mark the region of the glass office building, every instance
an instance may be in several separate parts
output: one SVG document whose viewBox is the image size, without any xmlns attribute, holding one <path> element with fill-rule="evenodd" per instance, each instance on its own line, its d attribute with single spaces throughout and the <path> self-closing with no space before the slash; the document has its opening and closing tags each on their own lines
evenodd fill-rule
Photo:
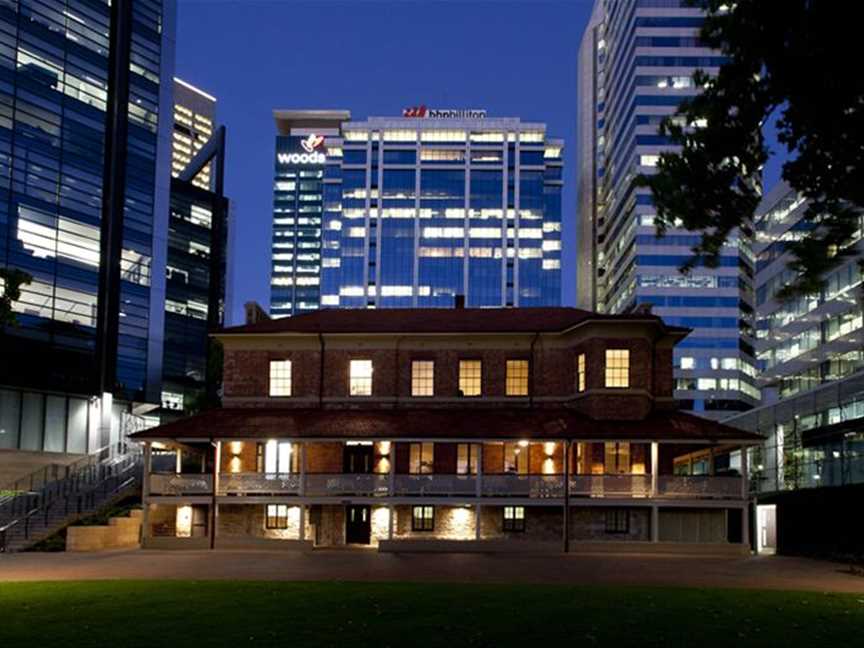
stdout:
<svg viewBox="0 0 864 648">
<path fill-rule="evenodd" d="M 751 232 L 737 231 L 723 248 L 717 268 L 698 266 L 686 277 L 677 270 L 691 256 L 691 247 L 699 241 L 699 233 L 671 227 L 663 238 L 656 238 L 651 190 L 635 186 L 639 173 L 651 173 L 669 142 L 657 132 L 661 120 L 675 111 L 680 102 L 698 92 L 691 77 L 697 68 L 715 74 L 724 58 L 699 42 L 702 11 L 675 0 L 597 0 L 579 51 L 579 242 L 577 289 L 579 307 L 616 314 L 648 305 L 669 324 L 693 328 L 693 332 L 675 348 L 676 397 L 684 408 L 715 419 L 756 406 L 760 395 L 756 383 L 753 293 L 754 263 Z"/>
<path fill-rule="evenodd" d="M 468 307 L 545 306 L 560 304 L 562 141 L 547 137 L 545 124 L 523 122 L 516 118 L 487 118 L 484 111 L 432 110 L 422 107 L 406 110 L 404 117 L 376 117 L 352 122 L 348 111 L 276 111 L 277 135 L 275 169 L 271 315 L 278 317 L 319 308 L 373 308 L 450 307 L 460 294 Z"/>
<path fill-rule="evenodd" d="M 225 127 L 214 128 L 216 99 L 187 83 L 175 79 L 173 178 L 171 182 L 170 212 L 166 272 L 165 338 L 160 420 L 166 422 L 214 405 L 218 400 L 213 365 L 219 363 L 211 356 L 212 346 L 209 334 L 222 327 L 225 321 L 230 204 L 224 193 Z M 203 133 L 210 135 L 202 142 Z"/>
<path fill-rule="evenodd" d="M 0 0 L 0 268 L 21 269 L 33 277 L 13 306 L 19 324 L 0 331 L 0 421 L 0 447 L 85 451 L 108 441 L 103 431 L 92 435 L 93 414 L 86 405 L 96 396 L 104 403 L 158 403 L 161 379 L 165 259 L 170 169 L 170 116 L 175 4 L 172 0 L 138 0 L 112 3 L 105 0 Z"/>
</svg>

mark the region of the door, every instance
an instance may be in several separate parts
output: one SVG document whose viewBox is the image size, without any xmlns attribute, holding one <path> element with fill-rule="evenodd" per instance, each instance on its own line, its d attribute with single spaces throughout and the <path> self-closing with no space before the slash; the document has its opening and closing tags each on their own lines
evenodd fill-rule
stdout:
<svg viewBox="0 0 864 648">
<path fill-rule="evenodd" d="M 776 505 L 757 505 L 757 553 L 764 554 L 772 554 L 776 553 L 777 544 L 776 519 Z"/>
<path fill-rule="evenodd" d="M 369 444 L 352 444 L 344 446 L 343 461 L 343 472 L 353 474 L 367 474 L 372 472 L 373 458 L 373 446 L 370 442 Z"/>
<path fill-rule="evenodd" d="M 371 513 L 370 506 L 358 505 L 350 505 L 346 507 L 346 544 L 360 544 L 369 545 L 371 536 Z"/>
</svg>

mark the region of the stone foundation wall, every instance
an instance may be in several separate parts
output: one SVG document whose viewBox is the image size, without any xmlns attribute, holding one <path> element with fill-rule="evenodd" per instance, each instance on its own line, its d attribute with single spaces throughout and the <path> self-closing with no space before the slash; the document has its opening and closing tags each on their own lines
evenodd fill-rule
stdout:
<svg viewBox="0 0 864 648">
<path fill-rule="evenodd" d="M 266 504 L 247 505 L 241 504 L 220 504 L 219 509 L 219 517 L 217 531 L 218 537 L 256 537 L 272 539 L 299 539 L 300 506 L 288 506 L 287 529 L 266 529 Z"/>
<path fill-rule="evenodd" d="M 412 506 L 396 506 L 395 512 L 394 539 L 407 539 L 411 538 L 424 539 L 475 540 L 475 512 L 473 508 L 469 508 L 454 506 L 435 506 L 434 531 L 413 531 L 412 526 Z"/>
<path fill-rule="evenodd" d="M 570 520 L 570 527 L 571 539 L 577 541 L 651 541 L 651 513 L 649 508 L 625 508 L 599 507 L 583 508 L 571 507 Z M 615 532 L 607 532 L 607 511 L 626 511 L 629 518 L 629 530 L 623 533 Z"/>
<path fill-rule="evenodd" d="M 524 507 L 525 513 L 525 531 L 503 531 L 503 506 L 483 506 L 481 510 L 481 539 L 495 540 L 502 539 L 533 542 L 544 541 L 563 541 L 563 509 L 559 507 Z"/>
</svg>

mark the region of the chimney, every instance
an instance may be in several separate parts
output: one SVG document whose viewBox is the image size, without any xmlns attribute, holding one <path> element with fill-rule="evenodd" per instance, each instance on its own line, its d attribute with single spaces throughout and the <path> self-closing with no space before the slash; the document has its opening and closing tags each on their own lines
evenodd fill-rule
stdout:
<svg viewBox="0 0 864 648">
<path fill-rule="evenodd" d="M 269 320 L 270 318 L 266 311 L 255 301 L 251 301 L 244 304 L 245 314 L 245 324 L 255 324 L 262 321 Z"/>
<path fill-rule="evenodd" d="M 454 300 L 454 309 L 465 309 L 465 296 L 461 294 L 456 294 Z"/>
</svg>

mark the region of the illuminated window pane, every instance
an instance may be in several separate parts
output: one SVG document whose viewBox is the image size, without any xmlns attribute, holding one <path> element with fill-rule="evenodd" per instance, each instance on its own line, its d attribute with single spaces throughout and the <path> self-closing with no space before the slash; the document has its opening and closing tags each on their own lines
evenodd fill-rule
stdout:
<svg viewBox="0 0 864 648">
<path fill-rule="evenodd" d="M 505 387 L 507 396 L 528 396 L 529 374 L 529 360 L 506 360 L 506 382 Z"/>
<path fill-rule="evenodd" d="M 605 384 L 606 388 L 625 388 L 629 387 L 629 370 L 630 366 L 629 355 L 629 350 L 625 349 L 606 349 Z"/>
<path fill-rule="evenodd" d="M 432 474 L 434 471 L 434 443 L 411 443 L 409 446 L 409 472 L 412 474 Z"/>
<path fill-rule="evenodd" d="M 350 360 L 349 388 L 349 394 L 352 396 L 370 396 L 372 393 L 372 379 L 373 369 L 371 360 Z"/>
<path fill-rule="evenodd" d="M 270 361 L 270 381 L 269 394 L 271 397 L 292 396 L 292 375 L 291 366 L 292 364 L 290 360 L 277 360 L 275 361 Z"/>
<path fill-rule="evenodd" d="M 503 531 L 525 531 L 525 511 L 523 506 L 507 506 L 502 510 L 504 511 L 503 520 Z"/>
<path fill-rule="evenodd" d="M 434 506 L 414 506 L 412 509 L 412 531 L 434 531 Z"/>
<path fill-rule="evenodd" d="M 460 395 L 468 397 L 480 396 L 482 385 L 482 362 L 479 360 L 459 360 L 459 387 Z"/>
<path fill-rule="evenodd" d="M 586 355 L 582 353 L 577 356 L 577 392 L 583 392 L 586 388 Z"/>
<path fill-rule="evenodd" d="M 266 518 L 266 529 L 288 529 L 288 505 L 267 505 Z"/>
<path fill-rule="evenodd" d="M 434 361 L 412 361 L 412 375 L 411 392 L 413 397 L 434 396 Z"/>
</svg>

